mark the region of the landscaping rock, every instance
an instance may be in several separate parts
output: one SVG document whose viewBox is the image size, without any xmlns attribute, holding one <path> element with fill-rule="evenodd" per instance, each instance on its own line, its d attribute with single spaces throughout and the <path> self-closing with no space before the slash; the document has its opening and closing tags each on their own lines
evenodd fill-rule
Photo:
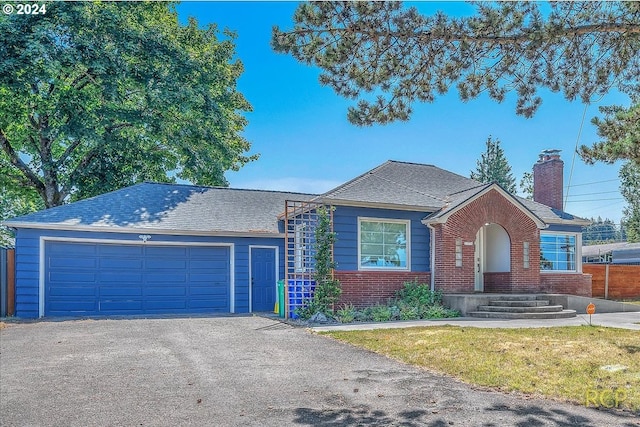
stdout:
<svg viewBox="0 0 640 427">
<path fill-rule="evenodd" d="M 309 319 L 309 323 L 318 323 L 323 324 L 328 323 L 328 318 L 322 313 L 319 312 L 315 314 Z"/>
</svg>

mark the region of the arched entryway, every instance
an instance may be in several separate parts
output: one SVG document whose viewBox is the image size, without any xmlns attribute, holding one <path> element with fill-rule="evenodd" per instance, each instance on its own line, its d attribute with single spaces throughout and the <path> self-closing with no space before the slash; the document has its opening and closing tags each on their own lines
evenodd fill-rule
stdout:
<svg viewBox="0 0 640 427">
<path fill-rule="evenodd" d="M 484 292 L 486 277 L 490 276 L 492 281 L 510 280 L 509 275 L 511 271 L 511 241 L 509 235 L 503 227 L 498 224 L 492 223 L 486 223 L 477 232 L 475 241 L 474 272 L 475 281 L 474 290 L 477 292 Z"/>
</svg>

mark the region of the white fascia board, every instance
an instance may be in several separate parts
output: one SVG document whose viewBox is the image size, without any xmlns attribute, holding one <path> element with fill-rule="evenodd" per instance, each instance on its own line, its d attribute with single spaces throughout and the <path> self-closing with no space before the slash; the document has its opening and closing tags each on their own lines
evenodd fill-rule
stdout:
<svg viewBox="0 0 640 427">
<path fill-rule="evenodd" d="M 434 212 L 441 209 L 441 207 L 410 205 L 403 205 L 388 203 L 367 202 L 326 198 L 328 199 L 322 199 L 322 203 L 329 205 L 339 206 L 360 207 L 369 208 L 386 209 L 407 211 L 430 212 Z"/>
<path fill-rule="evenodd" d="M 66 231 L 83 231 L 94 232 L 117 233 L 140 233 L 189 236 L 226 237 L 251 237 L 284 238 L 284 233 L 261 232 L 241 231 L 222 231 L 188 230 L 163 229 L 151 228 L 121 227 L 92 226 L 67 224 L 34 223 L 28 222 L 10 222 L 3 223 L 6 227 Z"/>
</svg>

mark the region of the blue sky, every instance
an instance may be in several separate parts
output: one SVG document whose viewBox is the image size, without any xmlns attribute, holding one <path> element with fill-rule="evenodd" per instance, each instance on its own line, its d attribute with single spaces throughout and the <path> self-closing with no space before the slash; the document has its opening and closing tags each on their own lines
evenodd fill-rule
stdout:
<svg viewBox="0 0 640 427">
<path fill-rule="evenodd" d="M 501 105 L 484 97 L 465 103 L 460 101 L 455 87 L 431 104 L 416 104 L 411 120 L 388 125 L 358 128 L 346 120 L 347 107 L 352 104 L 318 82 L 319 69 L 299 63 L 289 56 L 275 53 L 270 46 L 271 29 L 276 24 L 282 29 L 291 28 L 296 2 L 186 2 L 177 7 L 181 20 L 194 15 L 202 26 L 213 22 L 221 29 L 227 28 L 236 32 L 237 55 L 244 65 L 245 70 L 237 85 L 254 110 L 246 115 L 249 123 L 243 135 L 252 143 L 251 154 L 259 153 L 261 158 L 236 172 L 228 172 L 226 176 L 232 187 L 322 193 L 390 159 L 431 164 L 468 177 L 484 149 L 488 136 L 499 139 L 518 183 L 524 172 L 529 171 L 543 149 L 552 148 L 561 149 L 565 167 L 565 187 L 570 183 L 566 211 L 580 216 L 609 218 L 619 223 L 625 203 L 618 190 L 620 164 L 589 166 L 573 155 L 585 108 L 580 102 L 569 103 L 559 94 L 543 93 L 544 102 L 532 119 L 526 119 L 515 115 L 515 96 L 509 96 Z M 628 97 L 613 92 L 587 107 L 579 144 L 590 144 L 598 140 L 595 127 L 589 121 L 598 114 L 598 106 L 616 104 L 629 105 Z M 474 13 L 470 5 L 455 2 L 417 4 L 422 13 L 432 13 L 438 10 L 457 15 Z"/>
</svg>

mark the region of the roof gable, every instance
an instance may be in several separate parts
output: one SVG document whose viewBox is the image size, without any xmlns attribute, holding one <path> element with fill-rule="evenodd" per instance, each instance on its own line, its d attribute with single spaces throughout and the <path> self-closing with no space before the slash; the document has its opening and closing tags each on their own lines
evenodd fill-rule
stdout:
<svg viewBox="0 0 640 427">
<path fill-rule="evenodd" d="M 533 221 L 539 229 L 543 229 L 547 227 L 546 223 L 533 212 L 525 206 L 516 198 L 496 183 L 487 184 L 451 195 L 449 203 L 439 211 L 430 215 L 423 220 L 424 224 L 445 223 L 450 216 L 490 191 L 495 190 L 513 205 Z"/>
</svg>

